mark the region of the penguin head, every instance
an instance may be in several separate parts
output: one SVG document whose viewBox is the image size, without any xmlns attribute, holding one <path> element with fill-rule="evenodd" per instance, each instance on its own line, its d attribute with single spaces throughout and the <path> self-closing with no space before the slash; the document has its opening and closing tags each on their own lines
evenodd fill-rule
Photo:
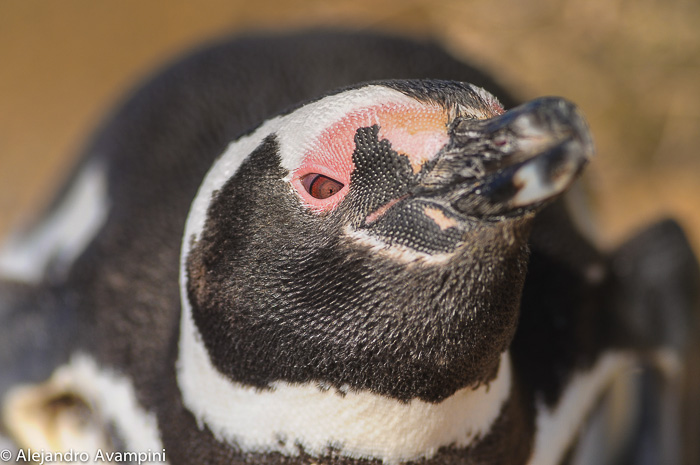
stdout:
<svg viewBox="0 0 700 465">
<path fill-rule="evenodd" d="M 507 350 L 517 324 L 519 302 L 526 271 L 528 229 L 538 209 L 561 194 L 574 181 L 593 151 L 585 123 L 573 105 L 559 98 L 542 98 L 506 112 L 492 95 L 469 84 L 439 81 L 390 81 L 346 89 L 307 104 L 268 121 L 249 134 L 231 143 L 208 173 L 191 208 L 184 237 L 181 264 L 182 316 L 178 380 L 184 392 L 205 394 L 207 382 L 196 367 L 209 363 L 226 383 L 266 390 L 279 383 L 311 384 L 338 392 L 365 391 L 403 401 L 440 402 L 460 389 L 488 383 L 497 375 L 502 353 Z"/>
</svg>

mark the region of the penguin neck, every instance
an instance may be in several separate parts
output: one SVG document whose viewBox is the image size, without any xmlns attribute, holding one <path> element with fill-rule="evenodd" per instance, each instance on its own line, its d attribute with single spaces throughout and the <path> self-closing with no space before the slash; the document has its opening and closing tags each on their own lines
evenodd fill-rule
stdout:
<svg viewBox="0 0 700 465">
<path fill-rule="evenodd" d="M 467 447 L 487 435 L 509 397 L 512 383 L 511 362 L 508 352 L 502 353 L 497 375 L 490 383 L 461 389 L 439 403 L 426 402 L 419 399 L 404 402 L 365 390 L 342 390 L 324 388 L 319 382 L 302 383 L 272 382 L 268 389 L 260 389 L 235 382 L 220 373 L 211 362 L 191 316 L 183 314 L 178 365 L 178 381 L 185 405 L 196 418 L 201 429 L 205 426 L 221 441 L 237 444 L 244 453 L 280 453 L 291 457 L 304 453 L 319 458 L 334 454 L 356 459 L 373 459 L 392 464 L 433 457 L 442 446 Z"/>
</svg>

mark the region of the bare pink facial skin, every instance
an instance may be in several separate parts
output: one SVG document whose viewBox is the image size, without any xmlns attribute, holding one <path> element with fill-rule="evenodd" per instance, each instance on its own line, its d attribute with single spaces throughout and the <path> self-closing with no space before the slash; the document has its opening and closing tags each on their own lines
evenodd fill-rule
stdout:
<svg viewBox="0 0 700 465">
<path fill-rule="evenodd" d="M 312 210 L 320 213 L 333 210 L 349 191 L 350 176 L 354 168 L 352 157 L 355 146 L 354 137 L 357 129 L 376 125 L 380 127 L 379 138 L 388 140 L 395 151 L 408 157 L 414 172 L 418 172 L 424 163 L 434 157 L 449 140 L 447 129 L 449 118 L 447 111 L 441 106 L 416 102 L 415 106 L 393 103 L 377 105 L 357 110 L 346 115 L 323 131 L 318 139 L 311 144 L 300 166 L 292 175 L 291 183 L 298 192 L 304 203 Z M 301 178 L 310 173 L 317 173 L 339 181 L 345 186 L 336 194 L 326 199 L 317 199 L 311 196 L 302 185 Z"/>
</svg>

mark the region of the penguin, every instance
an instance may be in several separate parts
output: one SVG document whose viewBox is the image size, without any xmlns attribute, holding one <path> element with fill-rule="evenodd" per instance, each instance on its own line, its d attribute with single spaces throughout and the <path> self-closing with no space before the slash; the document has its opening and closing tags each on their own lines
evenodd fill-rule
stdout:
<svg viewBox="0 0 700 465">
<path fill-rule="evenodd" d="M 65 187 L 37 222 L 8 240 L 0 253 L 0 400 L 3 436 L 15 444 L 12 455 L 74 453 L 80 461 L 188 464 L 519 464 L 612 463 L 644 457 L 678 458 L 678 448 L 666 445 L 660 431 L 678 431 L 679 418 L 645 418 L 646 400 L 679 406 L 672 378 L 683 369 L 682 354 L 698 299 L 699 266 L 680 227 L 670 219 L 651 227 L 611 253 L 600 251 L 584 232 L 581 214 L 571 207 L 572 187 L 595 152 L 587 123 L 575 105 L 559 97 L 544 97 L 522 104 L 488 75 L 450 56 L 439 45 L 380 35 L 321 31 L 287 35 L 242 37 L 206 46 L 166 68 L 133 93 L 98 130 Z M 650 381 L 624 379 L 634 370 L 648 370 Z"/>
</svg>

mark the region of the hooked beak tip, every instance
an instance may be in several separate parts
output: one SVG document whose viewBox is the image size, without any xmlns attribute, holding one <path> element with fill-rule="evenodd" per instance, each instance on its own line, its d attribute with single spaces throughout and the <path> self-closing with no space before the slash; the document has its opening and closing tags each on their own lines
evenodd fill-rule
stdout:
<svg viewBox="0 0 700 465">
<path fill-rule="evenodd" d="M 470 130 L 484 141 L 498 141 L 505 137 L 509 144 L 492 144 L 503 149 L 494 149 L 491 155 L 480 155 L 478 142 L 473 152 L 466 137 L 463 151 L 445 158 L 444 169 L 435 171 L 444 177 L 443 186 L 452 185 L 448 198 L 454 209 L 464 215 L 487 216 L 498 216 L 521 213 L 539 208 L 565 191 L 572 185 L 594 153 L 594 146 L 587 123 L 575 105 L 563 99 L 552 97 L 545 97 L 513 109 L 499 116 L 480 123 L 464 122 L 459 135 L 468 134 Z M 469 167 L 483 158 L 483 169 L 473 175 L 460 177 L 459 166 Z M 458 173 L 452 180 L 445 173 Z M 433 178 L 440 180 L 434 173 Z M 470 140 L 479 140 L 476 136 Z"/>
</svg>

